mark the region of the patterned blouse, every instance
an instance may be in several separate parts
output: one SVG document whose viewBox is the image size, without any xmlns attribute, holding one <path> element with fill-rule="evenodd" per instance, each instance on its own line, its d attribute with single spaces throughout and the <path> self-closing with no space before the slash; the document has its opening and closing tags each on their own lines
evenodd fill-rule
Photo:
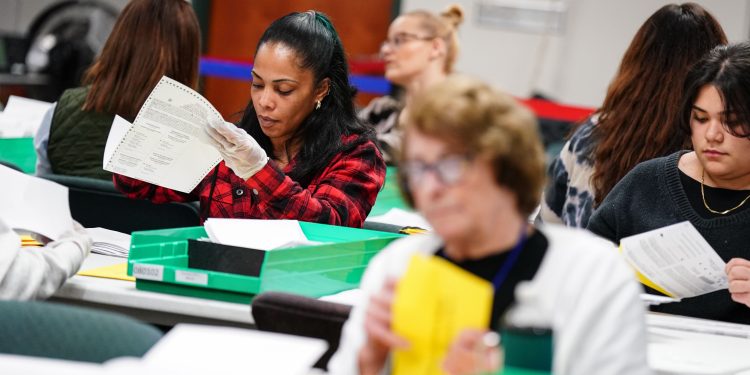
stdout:
<svg viewBox="0 0 750 375">
<path fill-rule="evenodd" d="M 548 168 L 548 183 L 543 195 L 539 216 L 542 222 L 559 223 L 567 226 L 585 228 L 593 211 L 594 193 L 590 180 L 594 171 L 593 164 L 593 144 L 592 131 L 597 122 L 598 116 L 594 115 L 578 128 L 562 149 L 559 156 L 555 158 Z"/>
</svg>

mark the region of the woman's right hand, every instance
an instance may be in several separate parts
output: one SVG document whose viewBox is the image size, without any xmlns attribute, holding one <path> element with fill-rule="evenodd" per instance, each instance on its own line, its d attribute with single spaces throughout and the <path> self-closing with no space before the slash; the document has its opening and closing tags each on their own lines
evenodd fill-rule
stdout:
<svg viewBox="0 0 750 375">
<path fill-rule="evenodd" d="M 396 279 L 388 279 L 380 292 L 370 297 L 369 305 L 365 314 L 364 326 L 367 338 L 365 343 L 359 353 L 358 359 L 360 374 L 364 375 L 375 374 L 379 373 L 385 364 L 389 352 L 393 349 L 403 349 L 408 348 L 409 344 L 405 339 L 397 335 L 391 330 L 392 314 L 392 304 L 395 292 Z"/>
</svg>

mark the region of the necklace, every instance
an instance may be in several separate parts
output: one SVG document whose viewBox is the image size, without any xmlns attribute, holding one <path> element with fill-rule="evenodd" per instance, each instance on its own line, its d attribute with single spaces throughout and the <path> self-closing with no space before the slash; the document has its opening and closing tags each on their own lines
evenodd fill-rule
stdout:
<svg viewBox="0 0 750 375">
<path fill-rule="evenodd" d="M 741 207 L 750 199 L 750 194 L 738 204 L 734 207 L 723 211 L 718 211 L 711 209 L 708 205 L 706 201 L 704 190 L 704 186 L 705 168 L 702 172 L 701 183 L 701 193 L 702 199 L 704 206 L 708 211 L 712 213 L 721 215 L 725 215 Z"/>
</svg>

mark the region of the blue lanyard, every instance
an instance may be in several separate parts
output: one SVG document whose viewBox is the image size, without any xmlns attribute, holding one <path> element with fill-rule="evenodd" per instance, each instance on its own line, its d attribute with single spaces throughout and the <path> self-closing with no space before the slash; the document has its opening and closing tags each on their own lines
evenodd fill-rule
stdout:
<svg viewBox="0 0 750 375">
<path fill-rule="evenodd" d="M 527 241 L 526 226 L 525 222 L 522 226 L 518 241 L 506 259 L 503 263 L 500 269 L 497 273 L 493 278 L 492 283 L 494 287 L 496 293 L 500 288 L 504 282 L 517 260 L 521 251 Z"/>
</svg>

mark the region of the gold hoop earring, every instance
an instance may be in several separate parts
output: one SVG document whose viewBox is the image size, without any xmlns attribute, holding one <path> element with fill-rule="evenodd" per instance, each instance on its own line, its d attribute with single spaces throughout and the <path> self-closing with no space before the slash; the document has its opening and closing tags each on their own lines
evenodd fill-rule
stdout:
<svg viewBox="0 0 750 375">
<path fill-rule="evenodd" d="M 321 106 L 321 102 L 319 99 L 316 103 L 315 109 L 318 110 Z"/>
</svg>

